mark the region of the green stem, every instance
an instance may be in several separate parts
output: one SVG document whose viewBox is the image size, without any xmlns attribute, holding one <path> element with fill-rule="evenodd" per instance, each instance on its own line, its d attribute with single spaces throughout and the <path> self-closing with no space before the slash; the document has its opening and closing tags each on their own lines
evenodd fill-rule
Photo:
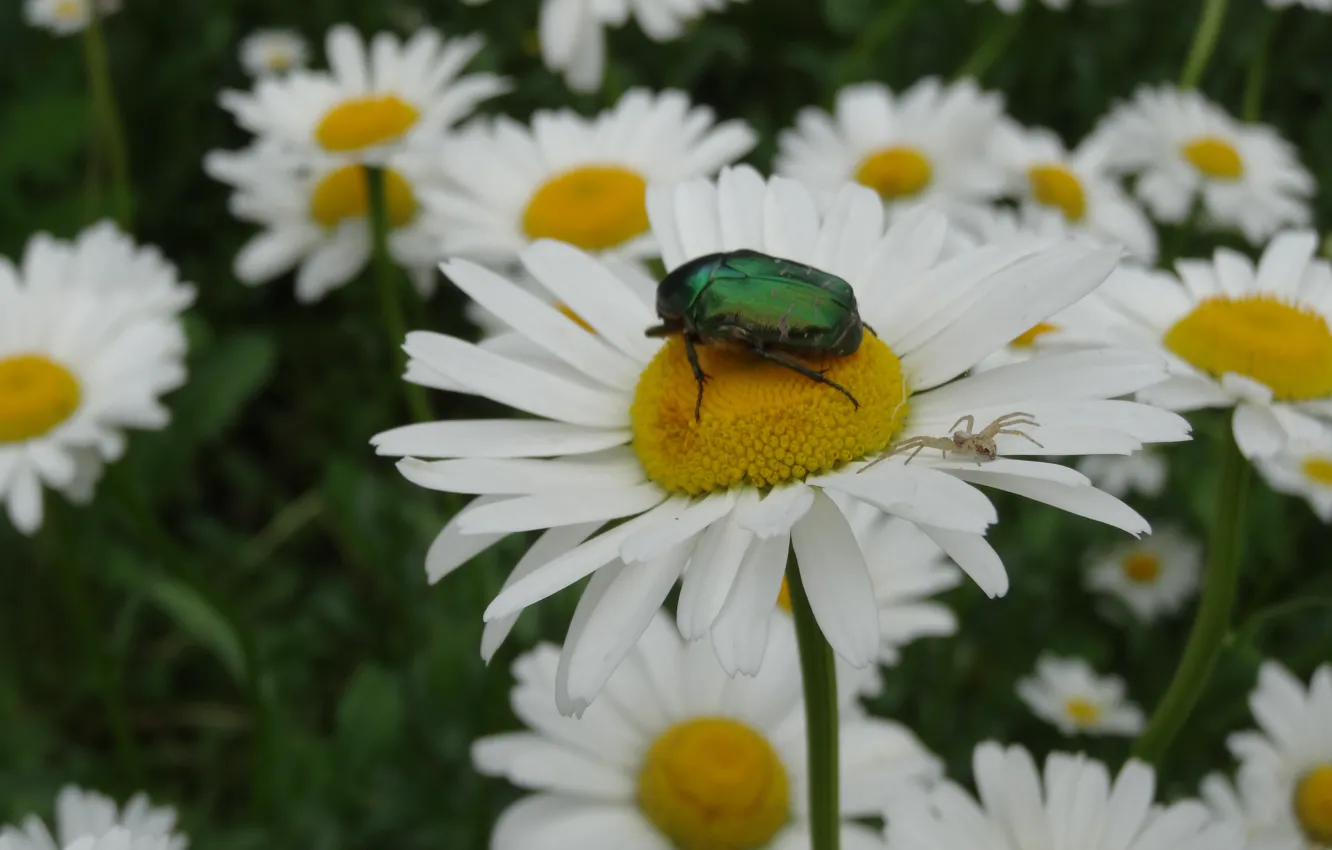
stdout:
<svg viewBox="0 0 1332 850">
<path fill-rule="evenodd" d="M 93 125 L 92 148 L 100 153 L 110 170 L 114 217 L 121 229 L 128 232 L 132 226 L 133 202 L 127 149 L 111 80 L 108 57 L 98 14 L 94 13 L 84 31 L 85 58 L 92 101 Z"/>
<path fill-rule="evenodd" d="M 879 15 L 860 36 L 839 64 L 835 79 L 840 87 L 867 73 L 867 67 L 875 52 L 881 48 L 907 19 L 919 0 L 898 0 L 894 3 L 885 3 Z"/>
<path fill-rule="evenodd" d="M 1199 84 L 1217 44 L 1227 8 L 1227 0 L 1203 0 L 1203 7 L 1190 51 L 1180 78 L 1180 88 L 1187 90 L 1196 88 Z"/>
<path fill-rule="evenodd" d="M 1197 704 L 1226 641 L 1232 618 L 1241 554 L 1249 464 L 1240 454 L 1228 427 L 1221 443 L 1220 476 L 1208 545 L 1208 560 L 1204 576 L 1202 594 L 1186 646 L 1171 683 L 1133 749 L 1133 755 L 1149 763 L 1159 762 Z"/>
<path fill-rule="evenodd" d="M 1257 122 L 1261 115 L 1261 106 L 1266 75 L 1267 62 L 1276 27 L 1280 17 L 1280 9 L 1269 12 L 1259 33 L 1247 74 L 1241 116 L 1246 122 Z"/>
<path fill-rule="evenodd" d="M 800 657 L 805 706 L 811 840 L 811 850 L 838 850 L 840 843 L 839 767 L 839 717 L 835 667 L 833 653 L 814 616 L 802 583 L 795 555 L 793 550 L 787 559 L 786 576 Z"/>
<path fill-rule="evenodd" d="M 406 368 L 407 358 L 402 346 L 406 336 L 406 321 L 401 295 L 401 281 L 389 249 L 390 225 L 384 167 L 367 165 L 365 171 L 372 238 L 373 272 L 379 292 L 383 322 L 391 344 L 399 379 Z M 416 421 L 427 421 L 433 418 L 424 390 L 420 385 L 403 381 L 409 409 Z"/>
<path fill-rule="evenodd" d="M 1026 4 L 1023 9 L 1013 14 L 1005 15 L 1003 20 L 994 26 L 956 73 L 954 79 L 960 79 L 969 76 L 981 81 L 990 68 L 1003 54 L 1017 33 L 1025 16 Z"/>
</svg>

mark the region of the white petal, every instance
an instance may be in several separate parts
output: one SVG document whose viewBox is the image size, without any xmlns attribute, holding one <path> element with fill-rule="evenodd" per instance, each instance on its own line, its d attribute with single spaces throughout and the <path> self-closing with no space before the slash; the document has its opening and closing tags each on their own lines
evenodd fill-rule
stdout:
<svg viewBox="0 0 1332 850">
<path fill-rule="evenodd" d="M 772 488 L 759 502 L 746 504 L 737 512 L 737 521 L 740 527 L 764 539 L 780 534 L 788 534 L 791 528 L 808 510 L 813 501 L 813 493 L 804 483 L 796 481 L 785 485 Z"/>
<path fill-rule="evenodd" d="M 459 529 L 465 534 L 511 533 L 550 528 L 594 521 L 599 523 L 641 513 L 659 504 L 668 497 L 655 483 L 647 482 L 635 486 L 587 490 L 580 490 L 575 497 L 563 492 L 546 493 L 516 498 L 467 510 L 460 516 Z"/>
<path fill-rule="evenodd" d="M 474 742 L 471 749 L 474 768 L 483 775 L 504 777 L 521 788 L 562 792 L 598 799 L 631 801 L 635 790 L 633 780 L 611 766 L 534 733 L 516 732 L 482 738 Z"/>
<path fill-rule="evenodd" d="M 874 661 L 878 653 L 880 636 L 878 607 L 863 554 L 847 519 L 829 497 L 815 488 L 813 503 L 809 511 L 792 529 L 791 543 L 796 556 L 802 581 L 812 610 L 821 630 L 835 652 L 855 667 L 866 667 Z"/>
<path fill-rule="evenodd" d="M 458 528 L 459 516 L 454 516 L 443 528 L 429 547 L 426 557 L 426 570 L 428 582 L 433 584 L 449 574 L 480 552 L 502 539 L 503 534 L 476 535 L 463 535 Z M 474 500 L 469 507 L 475 507 L 499 501 L 501 497 L 495 496 L 483 496 Z"/>
<path fill-rule="evenodd" d="M 735 493 L 730 490 L 711 494 L 691 506 L 671 524 L 664 524 L 642 531 L 626 539 L 620 550 L 620 557 L 627 563 L 641 562 L 659 556 L 672 547 L 702 532 L 715 522 L 727 516 L 734 506 L 736 499 Z"/>
<path fill-rule="evenodd" d="M 1280 451 L 1287 441 L 1287 434 L 1270 407 L 1246 402 L 1242 402 L 1236 406 L 1233 416 L 1233 428 L 1234 438 L 1241 452 L 1246 459 L 1267 457 Z"/>
<path fill-rule="evenodd" d="M 739 672 L 753 677 L 760 669 L 767 646 L 769 625 L 775 608 L 790 545 L 788 534 L 783 533 L 773 537 L 754 540 L 742 561 L 725 603 L 712 628 L 713 647 L 718 660 L 729 676 Z"/>
<path fill-rule="evenodd" d="M 598 429 L 556 421 L 502 419 L 498 420 L 458 420 L 418 423 L 397 428 L 375 435 L 370 441 L 380 456 L 411 456 L 425 458 L 502 458 L 549 457 L 591 453 L 630 443 L 631 431 Z"/>
<path fill-rule="evenodd" d="M 424 461 L 409 457 L 398 461 L 397 467 L 403 476 L 422 487 L 448 492 L 483 494 L 519 494 L 554 493 L 633 486 L 644 482 L 644 474 L 635 461 L 628 459 L 614 463 L 601 463 L 555 460 L 469 458 L 452 460 Z"/>
<path fill-rule="evenodd" d="M 1009 585 L 1009 580 L 1002 561 L 982 535 L 956 531 L 922 524 L 918 526 L 956 562 L 990 598 L 1006 595 Z"/>
<path fill-rule="evenodd" d="M 981 533 L 997 520 L 997 513 L 987 497 L 977 489 L 964 485 L 948 471 L 938 470 L 921 463 L 906 463 L 902 456 L 895 456 L 862 473 L 849 471 L 818 479 L 820 485 L 849 495 L 884 511 L 914 522 L 921 522 L 973 533 Z"/>
<path fill-rule="evenodd" d="M 686 640 L 694 641 L 705 637 L 721 611 L 744 556 L 753 538 L 753 533 L 738 527 L 734 512 L 724 520 L 713 524 L 700 538 L 683 579 L 677 607 L 677 623 L 679 630 Z M 757 491 L 749 491 L 752 499 L 757 500 Z"/>
<path fill-rule="evenodd" d="M 998 489 L 1048 504 L 1074 514 L 1115 526 L 1135 536 L 1150 532 L 1150 524 L 1130 507 L 1109 494 L 1090 486 L 1072 486 L 1048 480 L 1033 479 L 1006 473 L 987 473 L 983 467 L 979 469 L 955 469 L 951 473 L 962 479 L 980 485 Z"/>
</svg>

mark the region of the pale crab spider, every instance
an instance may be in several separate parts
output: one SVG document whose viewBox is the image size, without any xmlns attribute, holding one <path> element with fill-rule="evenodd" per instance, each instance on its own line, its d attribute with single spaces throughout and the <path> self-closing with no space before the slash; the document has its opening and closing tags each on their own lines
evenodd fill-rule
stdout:
<svg viewBox="0 0 1332 850">
<path fill-rule="evenodd" d="M 978 465 L 997 456 L 997 449 L 994 438 L 1000 434 L 1021 436 L 1039 447 L 1044 446 L 1022 430 L 1012 427 L 1018 425 L 1040 425 L 1030 413 L 1014 412 L 997 417 L 979 433 L 972 433 L 975 421 L 971 414 L 960 417 L 949 430 L 953 432 L 950 437 L 935 437 L 919 436 L 910 438 L 891 446 L 889 450 L 857 471 L 863 472 L 889 457 L 911 449 L 911 455 L 906 459 L 907 464 L 925 448 L 938 449 L 946 456 L 950 453 L 968 456 L 976 460 Z M 964 423 L 965 429 L 955 430 Z"/>
</svg>

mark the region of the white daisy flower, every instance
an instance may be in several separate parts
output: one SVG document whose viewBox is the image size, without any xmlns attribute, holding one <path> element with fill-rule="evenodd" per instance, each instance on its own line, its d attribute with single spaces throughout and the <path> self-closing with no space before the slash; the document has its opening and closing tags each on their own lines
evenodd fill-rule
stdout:
<svg viewBox="0 0 1332 850">
<path fill-rule="evenodd" d="M 1244 255 L 1221 247 L 1211 260 L 1182 260 L 1176 264 L 1178 279 L 1168 273 L 1121 271 L 1078 307 L 1077 320 L 1061 322 L 1059 340 L 1090 341 L 1158 350 L 1169 359 L 1172 378 L 1138 394 L 1138 400 L 1178 411 L 1233 407 L 1233 435 L 1242 453 L 1249 459 L 1276 454 L 1292 439 L 1317 439 L 1324 429 L 1317 417 L 1332 421 L 1332 265 L 1314 258 L 1317 235 L 1304 231 L 1281 233 L 1267 246 L 1257 266 Z"/>
<path fill-rule="evenodd" d="M 25 0 L 24 13 L 26 22 L 31 26 L 47 30 L 56 35 L 70 35 L 83 31 L 91 21 L 94 14 L 104 17 L 120 10 L 122 0 Z"/>
<path fill-rule="evenodd" d="M 1229 824 L 1215 822 L 1199 800 L 1185 800 L 1166 805 L 1155 802 L 1155 777 L 1152 767 L 1131 759 L 1113 780 L 1104 764 L 1083 756 L 1057 752 L 1048 755 L 1042 772 L 1025 748 L 987 742 L 977 747 L 973 760 L 978 797 L 947 781 L 922 794 L 901 794 L 891 798 L 887 807 L 887 850 L 1163 850 L 1242 850 L 1245 836 Z"/>
<path fill-rule="evenodd" d="M 1093 557 L 1086 578 L 1087 588 L 1118 598 L 1143 622 L 1149 622 L 1176 612 L 1197 593 L 1200 582 L 1202 553 L 1200 545 L 1191 537 L 1172 527 L 1156 528 L 1151 537 L 1114 546 Z"/>
<path fill-rule="evenodd" d="M 1255 464 L 1267 484 L 1275 491 L 1303 498 L 1324 523 L 1332 522 L 1332 430 L 1325 428 L 1318 438 L 1294 442 L 1273 456 L 1259 459 Z"/>
<path fill-rule="evenodd" d="M 313 303 L 358 276 L 371 258 L 372 244 L 366 166 L 325 157 L 309 160 L 292 157 L 272 146 L 258 145 L 239 152 L 211 152 L 205 159 L 205 171 L 236 189 L 229 205 L 235 217 L 261 225 L 262 230 L 241 249 L 234 262 L 234 274 L 243 284 L 264 284 L 296 268 L 295 295 L 303 303 Z M 408 271 L 422 296 L 432 294 L 436 283 L 435 267 L 440 255 L 431 214 L 419 201 L 422 187 L 430 181 L 431 165 L 410 150 L 390 154 L 384 164 L 387 212 L 390 226 L 388 244 L 391 257 Z"/>
<path fill-rule="evenodd" d="M 368 48 L 353 28 L 342 24 L 329 29 L 325 48 L 331 72 L 294 71 L 284 76 L 261 78 L 251 92 L 225 91 L 219 100 L 244 129 L 292 149 L 376 163 L 398 147 L 415 143 L 430 146 L 438 144 L 443 132 L 467 117 L 479 103 L 509 90 L 509 82 L 493 74 L 458 75 L 484 45 L 479 35 L 446 41 L 433 29 L 421 29 L 404 43 L 388 32 L 377 33 Z"/>
<path fill-rule="evenodd" d="M 304 68 L 307 64 L 309 51 L 307 42 L 298 32 L 286 29 L 261 29 L 253 32 L 241 41 L 239 52 L 239 59 L 243 69 L 252 76 L 259 77 L 284 74 L 291 71 Z"/>
<path fill-rule="evenodd" d="M 1307 687 L 1277 661 L 1266 661 L 1260 669 L 1258 682 L 1248 701 L 1260 729 L 1234 734 L 1227 741 L 1232 752 L 1240 761 L 1241 786 L 1262 790 L 1261 798 L 1252 802 L 1258 822 L 1270 824 L 1270 844 L 1316 850 L 1332 846 L 1332 664 L 1320 665 Z"/>
<path fill-rule="evenodd" d="M 794 128 L 781 132 L 774 171 L 803 181 L 820 200 L 830 199 L 850 180 L 874 189 L 892 210 L 929 204 L 953 216 L 968 216 L 1003 192 L 1004 174 L 990 154 L 1004 105 L 1000 94 L 982 92 L 970 78 L 947 84 L 935 78 L 925 78 L 899 94 L 876 82 L 849 86 L 838 92 L 833 115 L 812 107 L 799 111 Z"/>
<path fill-rule="evenodd" d="M 551 850 L 660 850 L 665 847 L 799 848 L 810 844 L 804 711 L 794 629 L 776 617 L 762 666 L 755 677 L 729 678 L 705 641 L 686 644 L 663 613 L 655 613 L 636 648 L 606 684 L 606 694 L 579 721 L 560 715 L 551 696 L 561 669 L 558 648 L 544 644 L 514 662 L 513 711 L 532 730 L 500 734 L 476 741 L 472 753 L 477 770 L 537 792 L 505 810 L 495 825 L 491 846 Z M 847 819 L 876 815 L 884 797 L 937 778 L 938 763 L 901 724 L 865 715 L 847 693 L 840 702 L 841 750 L 840 764 L 841 812 Z M 849 848 L 874 847 L 878 837 L 868 828 L 847 820 L 842 825 L 843 844 Z"/>
<path fill-rule="evenodd" d="M 1147 217 L 1106 169 L 1106 149 L 1100 144 L 1084 144 L 1073 151 L 1066 150 L 1058 135 L 1046 128 L 1026 128 L 1006 119 L 995 136 L 994 154 L 1008 177 L 1008 191 L 1024 206 L 1057 213 L 1064 218 L 1073 233 L 1086 233 L 1098 241 L 1121 245 L 1139 262 L 1155 263 L 1157 249 L 1156 232 Z"/>
<path fill-rule="evenodd" d="M 1332 12 L 1332 0 L 1266 0 L 1266 5 L 1272 8 L 1281 9 L 1293 6 L 1300 6 L 1317 11 L 1328 12 Z"/>
<path fill-rule="evenodd" d="M 1320 850 L 1318 845 L 1309 843 L 1298 833 L 1292 834 L 1288 827 L 1290 801 L 1278 798 L 1278 789 L 1270 787 L 1263 778 L 1252 772 L 1239 774 L 1234 784 L 1221 774 L 1214 773 L 1205 777 L 1200 787 L 1200 796 L 1215 818 L 1226 823 L 1246 835 L 1245 850 Z"/>
<path fill-rule="evenodd" d="M 447 253 L 498 265 L 515 263 L 518 252 L 536 239 L 551 238 L 591 251 L 639 260 L 660 254 L 649 229 L 645 198 L 648 183 L 668 184 L 711 175 L 745 155 L 757 141 L 754 131 L 742 121 L 717 122 L 710 108 L 692 105 L 687 95 L 680 91 L 652 92 L 636 88 L 626 93 L 614 107 L 588 119 L 570 110 L 536 112 L 529 127 L 505 116 L 474 122 L 449 139 L 440 150 L 438 166 L 452 185 L 428 195 L 426 200 L 439 214 L 439 237 Z"/>
<path fill-rule="evenodd" d="M 1088 476 L 1097 487 L 1119 498 L 1125 498 L 1136 493 L 1152 499 L 1163 493 L 1168 469 L 1167 461 L 1160 453 L 1149 450 L 1144 450 L 1124 456 L 1093 456 L 1085 458 L 1078 465 L 1079 471 Z"/>
<path fill-rule="evenodd" d="M 44 236 L 26 252 L 21 270 L 0 257 L 0 498 L 6 502 L 10 519 L 21 532 L 32 534 L 42 525 L 42 483 L 78 502 L 87 502 L 103 463 L 120 457 L 125 447 L 124 428 L 161 429 L 170 417 L 158 398 L 185 382 L 183 330 L 174 311 L 163 310 L 158 298 L 176 287 L 175 272 L 153 252 L 118 251 L 123 245 L 104 239 L 105 228 L 71 244 L 56 243 Z M 160 276 L 147 281 L 134 277 L 149 271 Z"/>
<path fill-rule="evenodd" d="M 1034 674 L 1017 682 L 1017 694 L 1037 717 L 1053 725 L 1066 737 L 1081 733 L 1129 736 L 1137 735 L 1145 725 L 1142 710 L 1126 699 L 1126 685 L 1119 676 L 1099 676 L 1087 662 L 1079 658 L 1063 658 L 1045 653 L 1037 660 Z"/>
<path fill-rule="evenodd" d="M 1095 133 L 1096 144 L 1105 144 L 1110 167 L 1138 175 L 1134 190 L 1158 220 L 1173 223 L 1186 221 L 1197 198 L 1201 199 L 1202 224 L 1239 230 L 1250 243 L 1259 244 L 1284 227 L 1304 225 L 1310 220 L 1309 198 L 1317 188 L 1312 175 L 1298 162 L 1297 151 L 1270 126 L 1240 122 L 1195 91 L 1182 91 L 1170 86 L 1140 88 L 1132 100 L 1113 109 Z"/>
<path fill-rule="evenodd" d="M 794 549 L 814 613 L 836 652 L 855 667 L 870 665 L 880 651 L 880 617 L 866 563 L 847 518 L 825 491 L 837 492 L 914 523 L 993 596 L 1006 592 L 1008 576 L 982 534 L 998 517 L 976 484 L 1009 491 L 1140 534 L 1149 530 L 1143 518 L 1069 468 L 1013 456 L 1128 453 L 1148 442 L 1187 440 L 1188 424 L 1173 413 L 1113 398 L 1163 379 L 1158 356 L 1124 351 L 1075 351 L 959 379 L 975 362 L 1032 324 L 1092 290 L 1112 268 L 1118 251 L 1030 241 L 938 262 L 948 224 L 937 212 L 914 216 L 888 229 L 876 194 L 848 184 L 822 218 L 803 185 L 741 167 L 724 170 L 716 183 L 702 180 L 648 190 L 648 213 L 668 270 L 717 251 L 754 250 L 837 274 L 852 285 L 868 331 L 854 355 L 801 359 L 853 397 L 749 352 L 720 345 L 698 345 L 697 357 L 709 380 L 701 396 L 679 334 L 664 342 L 646 335 L 659 318 L 597 259 L 561 242 L 539 241 L 519 256 L 536 281 L 596 333 L 485 268 L 458 259 L 444 265 L 452 281 L 530 341 L 505 356 L 446 335 L 422 332 L 408 335 L 409 377 L 429 386 L 443 380 L 537 416 L 539 420 L 467 420 L 410 425 L 375 437 L 380 454 L 405 456 L 398 469 L 421 487 L 483 496 L 449 522 L 427 555 L 427 573 L 435 581 L 508 533 L 549 527 L 486 611 L 489 653 L 523 608 L 591 574 L 565 645 L 560 706 L 572 712 L 593 698 L 681 575 L 694 638 L 711 633 L 727 672 L 757 670 L 790 548 Z M 969 415 L 978 434 L 998 418 L 1022 411 L 1039 424 L 1019 426 L 1030 436 L 998 434 L 999 459 L 986 462 L 929 451 L 866 465 L 881 450 L 908 437 L 937 437 Z M 629 520 L 598 535 L 601 526 L 617 517 Z"/>
<path fill-rule="evenodd" d="M 561 74 L 570 89 L 580 92 L 593 92 L 600 88 L 605 71 L 606 58 L 605 29 L 622 27 L 632 14 L 643 33 L 654 42 L 667 42 L 682 37 L 687 25 L 707 12 L 723 9 L 729 0 L 543 0 L 539 22 L 539 36 L 542 58 L 547 67 Z"/>
<path fill-rule="evenodd" d="M 174 832 L 177 814 L 173 808 L 152 805 L 144 793 L 135 794 L 122 809 L 109 797 L 70 785 L 63 788 L 57 796 L 54 832 L 36 815 L 29 815 L 17 826 L 6 826 L 0 829 L 0 846 L 13 850 L 68 850 L 72 848 L 107 850 L 183 850 L 189 845 L 186 836 Z"/>
</svg>

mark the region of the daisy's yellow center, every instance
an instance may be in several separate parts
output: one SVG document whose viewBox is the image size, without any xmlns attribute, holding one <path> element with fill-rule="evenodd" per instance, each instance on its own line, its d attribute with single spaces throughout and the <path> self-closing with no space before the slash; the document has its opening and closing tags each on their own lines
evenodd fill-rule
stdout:
<svg viewBox="0 0 1332 850">
<path fill-rule="evenodd" d="M 1102 709 L 1092 702 L 1082 698 L 1074 697 L 1066 700 L 1064 708 L 1067 715 L 1077 724 L 1083 726 L 1093 725 L 1099 721 L 1102 715 Z"/>
<path fill-rule="evenodd" d="M 54 6 L 53 12 L 54 16 L 57 20 L 69 22 L 75 21 L 81 19 L 85 13 L 86 3 L 90 0 L 62 0 Z"/>
<path fill-rule="evenodd" d="M 1057 164 L 1045 164 L 1032 167 L 1027 171 L 1032 193 L 1036 201 L 1044 205 L 1059 209 L 1069 221 L 1077 222 L 1084 218 L 1086 211 L 1086 200 L 1084 190 L 1080 181 L 1069 169 Z"/>
<path fill-rule="evenodd" d="M 1033 346 L 1037 338 L 1044 335 L 1052 332 L 1058 330 L 1058 326 L 1045 322 L 1040 322 L 1020 335 L 1011 342 L 1013 347 L 1028 348 Z"/>
<path fill-rule="evenodd" d="M 1196 367 L 1215 376 L 1233 372 L 1255 379 L 1270 388 L 1278 401 L 1299 401 L 1332 396 L 1332 335 L 1324 318 L 1312 310 L 1284 303 L 1266 293 L 1232 298 L 1223 296 L 1206 299 L 1168 331 L 1163 340 L 1166 347 Z"/>
<path fill-rule="evenodd" d="M 1221 180 L 1234 180 L 1243 176 L 1244 165 L 1239 153 L 1235 147 L 1224 139 L 1212 136 L 1198 138 L 1183 145 L 1181 151 L 1183 157 L 1205 176 Z"/>
<path fill-rule="evenodd" d="M 1304 459 L 1301 465 L 1302 471 L 1306 477 L 1321 485 L 1332 486 L 1332 457 L 1312 456 Z"/>
<path fill-rule="evenodd" d="M 647 818 L 681 850 L 748 850 L 766 845 L 789 818 L 789 780 L 777 753 L 762 735 L 740 723 L 726 718 L 700 717 L 670 727 L 656 739 L 648 752 L 638 780 L 638 801 Z"/>
<path fill-rule="evenodd" d="M 932 167 L 929 159 L 918 150 L 910 147 L 890 147 L 872 153 L 861 162 L 855 176 L 856 181 L 875 190 L 885 200 L 899 199 L 916 195 L 929 184 L 932 176 Z"/>
<path fill-rule="evenodd" d="M 1311 841 L 1321 845 L 1332 845 L 1332 764 L 1324 764 L 1316 767 L 1301 778 L 1296 787 L 1293 803 L 1296 818 L 1305 834 Z"/>
<path fill-rule="evenodd" d="M 538 188 L 533 194 L 524 213 L 523 229 L 531 239 L 550 238 L 570 243 L 584 249 L 597 251 L 612 248 L 646 231 L 649 227 L 645 202 L 646 182 L 642 176 L 627 168 L 603 165 L 581 167 L 556 175 Z"/>
<path fill-rule="evenodd" d="M 365 167 L 351 163 L 325 175 L 312 192 L 310 203 L 310 216 L 326 228 L 334 228 L 345 219 L 363 217 L 368 214 L 369 199 Z M 392 227 L 400 227 L 411 222 L 416 213 L 416 203 L 410 183 L 399 173 L 391 169 L 385 169 L 385 195 L 389 221 Z"/>
<path fill-rule="evenodd" d="M 706 379 L 699 418 L 695 418 L 698 385 L 687 360 L 682 337 L 669 339 L 641 374 L 631 410 L 634 449 L 648 476 L 669 491 L 697 494 L 744 484 L 762 488 L 826 471 L 884 448 L 901 425 L 908 409 L 900 362 L 890 348 L 868 331 L 853 355 L 814 357 L 800 362 L 842 386 L 856 398 L 860 408 L 835 389 L 737 347 L 717 343 L 695 347 Z"/>
<path fill-rule="evenodd" d="M 266 59 L 266 64 L 270 70 L 278 72 L 284 71 L 290 68 L 293 63 L 294 57 L 292 53 L 286 48 L 271 48 Z"/>
<path fill-rule="evenodd" d="M 777 606 L 789 613 L 792 611 L 789 587 L 786 578 L 783 576 L 777 599 Z"/>
<path fill-rule="evenodd" d="M 78 408 L 82 396 L 79 381 L 68 369 L 41 355 L 26 354 L 0 359 L 0 443 L 25 441 L 45 434 L 70 417 Z"/>
<path fill-rule="evenodd" d="M 1134 583 L 1147 584 L 1154 582 L 1159 576 L 1161 565 L 1159 557 L 1154 553 L 1146 551 L 1133 551 L 1123 557 L 1121 563 L 1121 567 L 1126 577 Z"/>
<path fill-rule="evenodd" d="M 325 150 L 340 152 L 354 151 L 395 140 L 409 130 L 418 121 L 419 113 L 416 107 L 395 95 L 357 97 L 346 100 L 329 110 L 320 121 L 315 131 L 316 140 Z"/>
</svg>

